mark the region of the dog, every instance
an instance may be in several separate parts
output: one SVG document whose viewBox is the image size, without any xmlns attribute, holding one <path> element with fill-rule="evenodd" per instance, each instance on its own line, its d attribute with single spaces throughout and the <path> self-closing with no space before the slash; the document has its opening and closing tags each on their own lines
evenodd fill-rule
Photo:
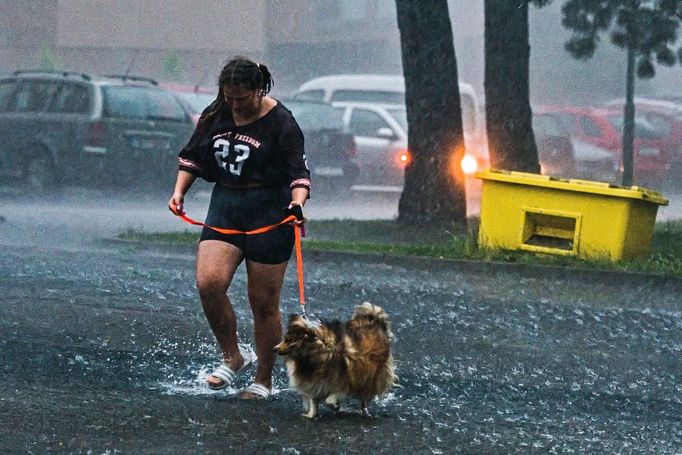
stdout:
<svg viewBox="0 0 682 455">
<path fill-rule="evenodd" d="M 274 351 L 284 357 L 291 386 L 303 396 L 307 412 L 304 416 L 313 420 L 317 415 L 321 400 L 335 411 L 339 409 L 339 401 L 346 397 L 358 399 L 363 414 L 369 417 L 368 406 L 372 399 L 387 392 L 395 383 L 397 379 L 390 347 L 393 337 L 388 316 L 381 307 L 366 302 L 355 307 L 352 318 L 343 324 L 339 321 L 325 321 L 315 324 L 297 315 L 291 315 L 282 341 L 274 347 Z"/>
</svg>

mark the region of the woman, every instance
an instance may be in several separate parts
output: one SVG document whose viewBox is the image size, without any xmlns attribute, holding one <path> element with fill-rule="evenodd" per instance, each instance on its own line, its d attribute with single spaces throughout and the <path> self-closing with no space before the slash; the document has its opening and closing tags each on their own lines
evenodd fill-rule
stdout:
<svg viewBox="0 0 682 455">
<path fill-rule="evenodd" d="M 280 222 L 283 217 L 283 207 L 304 206 L 310 191 L 310 174 L 305 161 L 303 135 L 291 113 L 280 102 L 266 95 L 274 83 L 267 67 L 240 56 L 232 59 L 225 65 L 219 76 L 219 92 L 215 101 L 203 112 L 193 135 L 179 155 L 179 170 L 173 194 L 169 201 L 169 209 L 177 215 L 183 212 L 184 195 L 198 176 L 215 183 L 205 224 L 212 226 L 246 231 Z M 217 390 L 227 388 L 249 360 L 243 357 L 238 348 L 236 317 L 226 292 L 241 261 L 246 261 L 248 297 L 254 320 L 255 343 L 258 363 L 254 381 L 240 393 L 240 398 L 269 398 L 272 387 L 272 371 L 275 360 L 273 349 L 281 338 L 280 293 L 287 264 L 293 248 L 294 234 L 292 227 L 284 225 L 263 234 L 249 235 L 235 234 L 227 235 L 205 228 L 201 232 L 196 264 L 196 281 L 204 313 L 222 351 L 223 363 L 206 379 L 210 388 Z"/>
</svg>

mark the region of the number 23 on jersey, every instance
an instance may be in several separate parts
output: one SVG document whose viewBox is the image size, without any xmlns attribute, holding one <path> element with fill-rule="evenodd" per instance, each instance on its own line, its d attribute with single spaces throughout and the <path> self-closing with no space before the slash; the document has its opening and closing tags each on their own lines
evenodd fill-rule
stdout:
<svg viewBox="0 0 682 455">
<path fill-rule="evenodd" d="M 215 141 L 213 146 L 214 154 L 217 163 L 220 167 L 234 175 L 238 176 L 241 174 L 244 163 L 248 158 L 250 153 L 250 147 L 245 144 L 235 144 L 232 147 L 229 140 L 220 138 Z"/>
</svg>

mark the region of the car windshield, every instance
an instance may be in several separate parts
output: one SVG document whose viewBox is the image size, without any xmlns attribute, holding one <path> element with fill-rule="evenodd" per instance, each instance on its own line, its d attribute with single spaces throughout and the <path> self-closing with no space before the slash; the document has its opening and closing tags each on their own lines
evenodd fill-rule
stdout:
<svg viewBox="0 0 682 455">
<path fill-rule="evenodd" d="M 387 111 L 400 125 L 405 132 L 409 131 L 408 130 L 408 125 L 406 113 L 406 109 L 402 108 L 393 108 L 391 109 L 387 109 Z"/>
<path fill-rule="evenodd" d="M 215 96 L 211 94 L 203 93 L 179 92 L 175 92 L 176 95 L 189 106 L 192 111 L 196 113 L 202 113 L 206 107 L 212 103 L 215 99 Z"/>
<path fill-rule="evenodd" d="M 563 130 L 568 132 L 569 134 L 574 135 L 577 133 L 576 124 L 576 114 L 564 112 L 553 112 L 555 113 L 548 114 L 557 119 L 559 123 Z"/>
<path fill-rule="evenodd" d="M 292 113 L 302 130 L 315 130 L 334 129 L 343 130 L 344 128 L 342 113 L 338 110 L 327 104 L 315 103 L 310 103 L 295 101 L 288 101 L 284 104 Z"/>
<path fill-rule="evenodd" d="M 663 137 L 663 133 L 656 129 L 653 125 L 643 118 L 635 117 L 635 129 L 634 134 L 636 138 L 655 139 Z M 608 120 L 619 132 L 623 132 L 624 116 L 609 116 Z"/>
<path fill-rule="evenodd" d="M 536 134 L 541 134 L 545 136 L 566 136 L 558 120 L 552 116 L 548 115 L 542 115 L 534 114 L 532 120 L 532 125 L 533 129 Z"/>
</svg>

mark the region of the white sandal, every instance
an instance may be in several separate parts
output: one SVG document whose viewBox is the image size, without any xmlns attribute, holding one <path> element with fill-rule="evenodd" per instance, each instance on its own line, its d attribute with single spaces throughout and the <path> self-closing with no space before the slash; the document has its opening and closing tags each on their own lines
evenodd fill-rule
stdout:
<svg viewBox="0 0 682 455">
<path fill-rule="evenodd" d="M 230 386 L 233 382 L 236 376 L 240 372 L 244 371 L 246 367 L 250 364 L 252 360 L 251 356 L 243 355 L 244 363 L 238 371 L 233 370 L 224 362 L 215 369 L 209 376 L 212 376 L 222 381 L 221 383 L 216 385 L 208 383 L 208 387 L 212 390 L 222 390 Z"/>
<path fill-rule="evenodd" d="M 215 377 L 223 382 L 216 384 L 208 383 L 208 387 L 212 390 L 222 390 L 226 388 L 231 385 L 236 375 L 236 372 L 230 368 L 227 364 L 223 362 L 220 366 L 215 369 L 209 376 Z"/>
<path fill-rule="evenodd" d="M 261 399 L 268 399 L 273 395 L 269 389 L 262 385 L 254 382 L 241 391 L 241 395 L 240 393 L 241 398 L 246 399 L 243 394 L 247 393 L 252 395 L 256 398 Z"/>
</svg>

